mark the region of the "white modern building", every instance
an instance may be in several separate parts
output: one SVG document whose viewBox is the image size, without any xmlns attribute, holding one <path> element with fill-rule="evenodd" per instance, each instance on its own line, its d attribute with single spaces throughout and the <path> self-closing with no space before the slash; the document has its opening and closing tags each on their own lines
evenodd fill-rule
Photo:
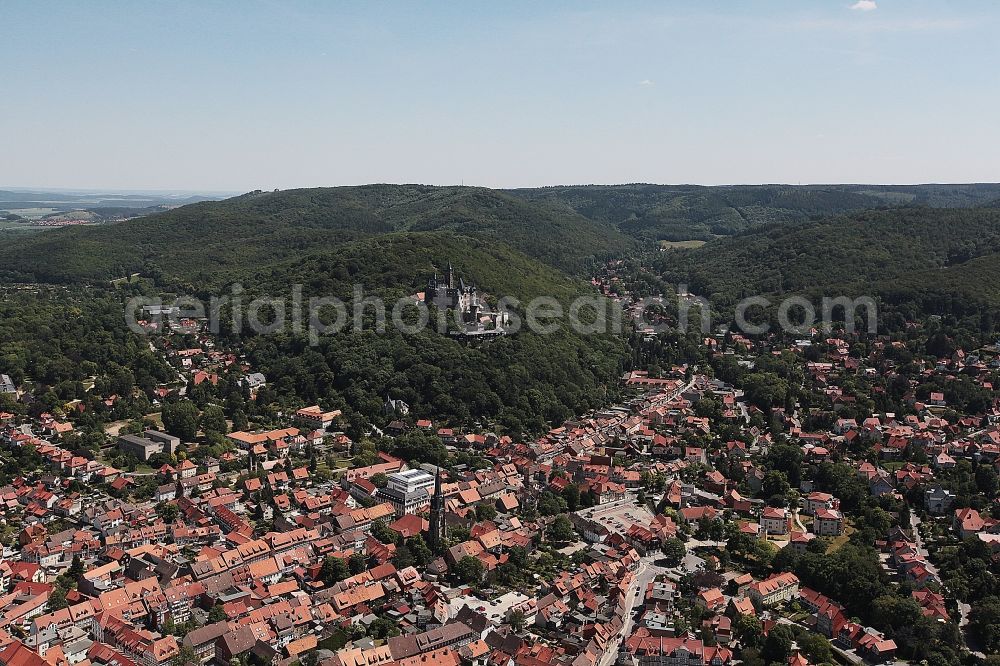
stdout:
<svg viewBox="0 0 1000 666">
<path fill-rule="evenodd" d="M 390 474 L 387 478 L 387 486 L 379 490 L 378 497 L 392 505 L 397 515 L 415 514 L 429 507 L 435 481 L 434 476 L 423 470 L 415 469 Z"/>
</svg>

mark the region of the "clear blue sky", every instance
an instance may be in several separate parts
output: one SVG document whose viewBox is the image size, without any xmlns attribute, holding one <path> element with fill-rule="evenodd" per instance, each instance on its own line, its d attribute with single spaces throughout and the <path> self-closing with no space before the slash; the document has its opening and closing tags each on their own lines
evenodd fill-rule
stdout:
<svg viewBox="0 0 1000 666">
<path fill-rule="evenodd" d="M 392 182 L 510 186 L 577 183 L 944 182 L 1000 181 L 1000 3 L 950 0 L 851 0 L 635 2 L 296 2 L 241 0 L 237 2 L 60 2 L 0 0 L 0 129 L 0 186 L 223 190 Z"/>
</svg>

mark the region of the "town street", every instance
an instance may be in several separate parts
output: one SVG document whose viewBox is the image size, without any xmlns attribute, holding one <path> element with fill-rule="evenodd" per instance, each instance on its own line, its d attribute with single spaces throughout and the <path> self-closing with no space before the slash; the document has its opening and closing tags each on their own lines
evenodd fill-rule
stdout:
<svg viewBox="0 0 1000 666">
<path fill-rule="evenodd" d="M 653 555 L 647 555 L 640 560 L 639 566 L 629 590 L 625 604 L 625 610 L 622 629 L 618 637 L 598 662 L 597 666 L 610 666 L 615 662 L 619 648 L 624 637 L 631 635 L 634 623 L 635 608 L 643 597 L 647 586 L 655 577 L 665 572 L 663 568 L 654 563 L 655 559 L 661 555 L 657 552 Z"/>
<path fill-rule="evenodd" d="M 956 600 L 960 615 L 959 626 L 967 647 L 973 655 L 981 659 L 985 659 L 985 654 L 977 650 L 976 642 L 970 635 L 968 631 L 969 617 L 971 606 L 960 600 Z M 928 571 L 940 580 L 939 572 L 936 566 L 931 563 L 929 555 L 919 531 L 921 521 L 914 511 L 910 512 L 910 523 L 913 533 L 914 541 L 919 555 L 925 560 Z"/>
</svg>

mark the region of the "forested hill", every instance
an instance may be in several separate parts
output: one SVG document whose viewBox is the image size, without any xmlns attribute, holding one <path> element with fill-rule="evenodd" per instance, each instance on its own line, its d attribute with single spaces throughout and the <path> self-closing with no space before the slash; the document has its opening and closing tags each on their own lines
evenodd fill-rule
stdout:
<svg viewBox="0 0 1000 666">
<path fill-rule="evenodd" d="M 676 186 L 638 185 L 552 187 L 504 191 L 472 187 L 438 187 L 415 185 L 375 185 L 252 193 L 221 201 L 202 202 L 116 224 L 69 228 L 11 240 L 0 246 L 0 280 L 66 283 L 106 280 L 138 272 L 174 280 L 209 280 L 253 268 L 266 268 L 308 254 L 323 253 L 343 243 L 399 232 L 447 231 L 502 242 L 555 268 L 579 275 L 586 274 L 596 260 L 621 255 L 652 241 L 710 240 L 774 225 L 796 225 L 847 213 L 909 205 L 946 207 L 987 206 L 1000 200 L 1000 184 L 892 186 L 850 185 L 812 186 Z"/>
<path fill-rule="evenodd" d="M 997 208 L 937 209 L 920 207 L 866 212 L 792 225 L 769 225 L 717 240 L 695 249 L 663 251 L 656 266 L 667 280 L 687 283 L 693 292 L 709 296 L 716 304 L 730 304 L 748 295 L 808 292 L 836 295 L 875 295 L 899 303 L 910 301 L 932 310 L 951 298 L 1000 305 L 1000 212 Z"/>
<path fill-rule="evenodd" d="M 379 334 L 371 326 L 359 333 L 351 326 L 336 335 L 321 336 L 317 345 L 309 345 L 306 336 L 286 332 L 270 335 L 246 335 L 239 343 L 253 367 L 268 377 L 269 389 L 265 397 L 284 405 L 325 402 L 343 411 L 351 422 L 362 419 L 385 426 L 382 404 L 387 393 L 408 402 L 413 415 L 453 424 L 476 422 L 496 424 L 509 432 L 538 432 L 572 415 L 605 405 L 627 358 L 623 341 L 612 334 L 580 335 L 564 325 L 548 336 L 525 331 L 483 344 L 462 344 L 430 327 L 416 334 L 402 333 L 391 326 Z M 293 283 L 302 284 L 304 293 L 349 299 L 354 284 L 364 286 L 366 296 L 375 294 L 394 299 L 423 289 L 433 268 L 452 260 L 456 273 L 485 292 L 487 300 L 508 295 L 524 301 L 546 294 L 565 302 L 589 288 L 587 284 L 491 239 L 438 231 L 394 233 L 347 242 L 328 252 L 296 258 L 261 270 L 247 284 L 247 289 L 284 297 Z"/>
<path fill-rule="evenodd" d="M 589 285 L 493 240 L 440 231 L 436 232 L 400 232 L 348 242 L 324 252 L 304 255 L 270 266 L 263 270 L 248 269 L 243 276 L 232 274 L 234 280 L 246 278 L 245 287 L 248 291 L 275 294 L 286 292 L 291 284 L 302 284 L 304 294 L 330 296 L 350 300 L 355 284 L 384 297 L 406 296 L 425 289 L 429 277 L 436 271 L 441 275 L 448 264 L 452 264 L 457 276 L 493 297 L 510 296 L 525 300 L 544 295 L 566 300 L 583 293 L 590 293 Z M 189 291 L 198 291 L 196 281 Z"/>
<path fill-rule="evenodd" d="M 623 339 L 612 334 L 579 335 L 563 322 L 548 336 L 525 329 L 485 344 L 461 342 L 431 326 L 416 333 L 401 331 L 390 325 L 380 332 L 371 321 L 359 332 L 353 324 L 333 335 L 321 335 L 316 343 L 290 326 L 270 335 L 256 335 L 249 328 L 237 333 L 223 320 L 218 345 L 240 350 L 254 369 L 267 375 L 268 385 L 259 396 L 261 403 L 284 411 L 319 402 L 342 410 L 354 433 L 363 432 L 369 422 L 384 426 L 389 419 L 382 407 L 386 394 L 407 401 L 413 416 L 464 426 L 475 423 L 513 433 L 537 433 L 576 414 L 603 406 L 613 396 L 628 356 Z M 345 299 L 351 314 L 353 286 L 361 286 L 366 296 L 385 296 L 388 310 L 402 297 L 424 289 L 433 270 L 452 262 L 459 277 L 478 286 L 488 300 L 513 295 L 522 302 L 547 294 L 565 303 L 582 292 L 594 293 L 588 284 L 488 236 L 469 236 L 446 231 L 401 231 L 314 245 L 262 262 L 222 268 L 203 262 L 186 270 L 186 278 L 163 279 L 159 285 L 188 296 L 228 295 L 224 281 L 240 280 L 249 295 L 266 294 L 289 302 L 294 284 L 302 284 L 304 296 L 330 296 Z M 119 299 L 150 287 L 146 280 L 112 289 L 109 284 L 5 290 L 3 306 L 4 326 L 0 327 L 0 372 L 11 374 L 19 382 L 28 377 L 58 387 L 64 401 L 99 365 L 149 389 L 175 376 L 149 350 L 146 340 L 126 330 Z M 59 404 L 59 396 L 52 392 L 45 404 Z M 137 413 L 148 413 L 149 403 L 140 401 Z"/>
<path fill-rule="evenodd" d="M 111 279 L 140 271 L 182 280 L 203 279 L 252 267 L 262 268 L 336 247 L 338 244 L 395 232 L 449 231 L 502 242 L 538 260 L 571 273 L 584 273 L 596 258 L 619 254 L 633 247 L 634 242 L 614 228 L 564 208 L 529 202 L 511 195 L 482 188 L 374 185 L 357 187 L 323 188 L 249 194 L 222 201 L 197 203 L 163 213 L 106 226 L 69 228 L 13 241 L 0 247 L 0 277 L 17 281 L 70 282 Z"/>
<path fill-rule="evenodd" d="M 512 194 L 533 202 L 544 202 L 614 226 L 623 232 L 637 238 L 657 241 L 708 240 L 770 223 L 791 223 L 851 212 L 899 206 L 968 207 L 983 205 L 1000 199 L 1000 184 L 926 185 L 811 185 L 707 186 L 631 184 L 552 187 L 511 190 Z"/>
</svg>

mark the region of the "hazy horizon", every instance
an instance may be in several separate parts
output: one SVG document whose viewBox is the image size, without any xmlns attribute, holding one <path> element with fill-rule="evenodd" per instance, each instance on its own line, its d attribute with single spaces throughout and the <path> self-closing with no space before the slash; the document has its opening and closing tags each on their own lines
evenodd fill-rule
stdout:
<svg viewBox="0 0 1000 666">
<path fill-rule="evenodd" d="M 1000 180 L 994 181 L 962 182 L 858 182 L 791 183 L 767 182 L 755 183 L 741 182 L 712 184 L 689 182 L 663 183 L 651 182 L 591 183 L 555 183 L 525 186 L 495 187 L 464 183 L 375 182 L 301 186 L 294 186 L 283 188 L 255 188 L 243 190 L 215 190 L 136 188 L 115 188 L 103 187 L 85 188 L 54 186 L 10 186 L 0 184 L 0 191 L 19 193 L 41 193 L 127 195 L 203 195 L 236 196 L 259 190 L 264 192 L 322 188 L 357 187 L 380 185 L 447 187 L 478 187 L 501 190 L 534 189 L 577 187 L 653 186 L 662 187 L 755 187 L 778 186 L 803 187 L 836 187 L 855 186 L 890 187 L 1000 185 Z"/>
<path fill-rule="evenodd" d="M 32 2 L 0 5 L 0 21 L 12 28 L 0 46 L 10 101 L 4 108 L 5 124 L 0 179 L 24 189 L 57 188 L 123 191 L 237 192 L 385 182 L 513 188 L 569 183 L 812 184 L 962 184 L 1000 181 L 993 155 L 1000 149 L 1000 128 L 993 117 L 1000 104 L 1000 50 L 995 46 L 1000 6 L 989 2 L 944 3 L 927 0 L 847 0 L 812 4 L 780 0 L 766 3 L 640 2 L 614 6 L 582 2 L 416 5 L 247 2 L 145 4 Z"/>
</svg>

